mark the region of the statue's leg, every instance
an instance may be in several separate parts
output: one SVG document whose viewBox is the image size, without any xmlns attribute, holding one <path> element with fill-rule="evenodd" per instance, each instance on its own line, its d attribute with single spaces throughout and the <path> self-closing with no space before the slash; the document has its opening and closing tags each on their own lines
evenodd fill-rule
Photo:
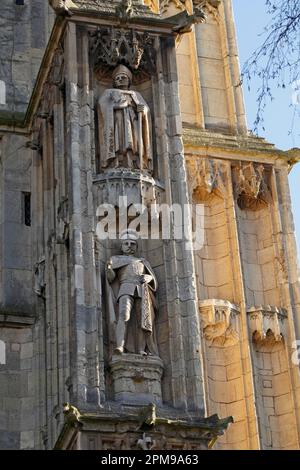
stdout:
<svg viewBox="0 0 300 470">
<path fill-rule="evenodd" d="M 143 329 L 142 328 L 141 322 L 142 308 L 142 300 L 140 299 L 136 299 L 136 305 L 137 325 L 137 349 L 139 354 L 142 355 L 147 355 L 146 350 L 145 352 L 146 346 L 146 342 L 145 333 Z"/>
<path fill-rule="evenodd" d="M 119 316 L 116 328 L 116 347 L 115 352 L 121 354 L 124 352 L 124 349 L 126 333 L 127 323 L 129 320 L 134 301 L 133 297 L 126 295 L 122 295 L 119 300 Z"/>
</svg>

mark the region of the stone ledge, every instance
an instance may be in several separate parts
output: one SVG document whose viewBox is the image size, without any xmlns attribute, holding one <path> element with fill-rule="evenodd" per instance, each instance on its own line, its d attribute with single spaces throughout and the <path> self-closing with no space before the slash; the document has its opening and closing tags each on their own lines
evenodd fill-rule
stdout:
<svg viewBox="0 0 300 470">
<path fill-rule="evenodd" d="M 27 314 L 22 315 L 9 313 L 0 313 L 0 327 L 5 327 L 22 328 L 31 326 L 35 324 L 35 317 L 27 315 Z"/>
</svg>

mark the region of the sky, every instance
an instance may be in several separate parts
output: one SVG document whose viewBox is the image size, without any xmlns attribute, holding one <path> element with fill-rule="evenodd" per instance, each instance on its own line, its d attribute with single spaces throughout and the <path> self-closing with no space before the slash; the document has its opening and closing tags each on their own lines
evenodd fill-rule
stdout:
<svg viewBox="0 0 300 470">
<path fill-rule="evenodd" d="M 294 126 L 294 132 L 290 133 L 292 126 L 294 110 L 291 106 L 294 92 L 293 88 L 288 86 L 285 90 L 276 89 L 276 84 L 273 90 L 274 101 L 269 103 L 266 109 L 264 117 L 264 121 L 265 132 L 260 129 L 259 135 L 266 138 L 270 142 L 274 143 L 279 148 L 284 150 L 296 147 L 300 147 L 300 134 L 299 130 L 300 122 L 300 117 L 296 118 Z M 266 11 L 265 0 L 233 0 L 234 11 L 238 41 L 239 52 L 241 67 L 254 51 L 262 43 L 263 35 L 262 37 L 263 29 L 270 20 L 270 18 Z M 299 195 L 300 175 L 300 161 L 293 169 L 290 174 L 290 185 L 296 234 L 298 249 L 298 258 L 300 258 L 300 199 Z M 259 83 L 253 80 L 250 84 L 251 88 L 250 93 L 244 86 L 244 93 L 248 124 L 248 128 L 252 130 L 257 110 L 256 93 Z"/>
</svg>

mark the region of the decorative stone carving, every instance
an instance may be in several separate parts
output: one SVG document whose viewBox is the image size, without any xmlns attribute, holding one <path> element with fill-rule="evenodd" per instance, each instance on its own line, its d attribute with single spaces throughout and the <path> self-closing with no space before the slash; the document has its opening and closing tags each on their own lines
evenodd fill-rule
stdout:
<svg viewBox="0 0 300 470">
<path fill-rule="evenodd" d="M 224 165 L 216 160 L 208 159 L 198 159 L 192 158 L 187 160 L 187 164 L 189 181 L 189 187 L 191 192 L 192 198 L 194 202 L 210 202 L 215 196 L 220 197 L 224 197 L 226 190 L 225 184 L 226 172 Z"/>
<path fill-rule="evenodd" d="M 123 211 L 122 202 L 127 209 L 134 204 L 142 204 L 148 208 L 150 213 L 151 208 L 155 207 L 163 202 L 163 198 L 164 186 L 145 172 L 139 172 L 121 168 L 117 169 L 107 170 L 105 172 L 96 176 L 94 180 L 95 187 L 97 187 L 97 206 L 107 203 L 115 207 L 119 207 Z M 121 197 L 123 201 L 119 201 Z"/>
<path fill-rule="evenodd" d="M 34 273 L 34 292 L 40 297 L 45 298 L 45 290 L 46 286 L 45 273 L 45 256 L 41 256 L 38 262 L 36 263 Z"/>
<path fill-rule="evenodd" d="M 117 5 L 115 10 L 116 14 L 116 15 L 122 23 L 127 23 L 128 20 L 133 16 L 134 12 L 133 1 L 131 0 L 121 0 L 119 5 Z"/>
<path fill-rule="evenodd" d="M 270 306 L 263 307 L 263 306 L 249 308 L 248 313 L 249 327 L 253 342 L 265 345 L 270 345 L 282 342 L 286 333 L 286 322 L 287 314 L 286 310 L 281 308 Z"/>
<path fill-rule="evenodd" d="M 207 15 L 211 15 L 218 23 L 218 21 L 220 17 L 218 8 L 221 2 L 221 0 L 193 0 L 194 9 L 197 8 L 201 8 Z"/>
<path fill-rule="evenodd" d="M 138 440 L 137 445 L 137 447 L 143 450 L 151 450 L 156 446 L 156 442 L 152 440 L 151 436 L 147 436 L 146 433 L 143 433 L 143 438 Z"/>
<path fill-rule="evenodd" d="M 250 163 L 241 162 L 240 165 L 234 168 L 235 184 L 235 191 L 239 207 L 243 210 L 259 210 L 268 205 L 271 201 L 271 193 L 266 181 L 265 165 L 248 162 Z"/>
<path fill-rule="evenodd" d="M 154 38 L 150 36 L 148 32 L 140 33 L 132 29 L 119 29 L 112 27 L 100 27 L 95 31 L 90 33 L 91 41 L 91 52 L 94 58 L 94 64 L 96 72 L 101 75 L 108 71 L 102 72 L 103 66 L 115 67 L 119 64 L 125 64 L 133 70 L 139 70 L 140 79 L 144 78 L 143 73 L 149 78 L 149 75 L 155 71 L 156 67 L 156 52 L 154 46 Z"/>
<path fill-rule="evenodd" d="M 155 334 L 154 322 L 156 309 L 156 302 L 155 295 L 158 286 L 156 276 L 149 263 L 143 258 L 137 258 L 135 255 L 137 248 L 137 236 L 132 231 L 128 231 L 121 236 L 122 242 L 122 249 L 123 255 L 113 256 L 108 262 L 106 268 L 107 290 L 107 298 L 110 328 L 115 328 L 115 353 L 121 354 L 125 352 L 143 355 L 158 355 Z"/>
<path fill-rule="evenodd" d="M 85 448 L 89 450 L 130 450 L 139 449 L 146 444 L 150 445 L 152 449 L 163 450 L 173 450 L 177 449 L 188 450 L 211 449 L 219 436 L 223 434 L 234 421 L 232 417 L 221 419 L 216 415 L 205 418 L 196 413 L 170 408 L 159 408 L 154 427 L 147 429 L 141 429 L 137 424 L 140 420 L 140 414 L 144 412 L 144 408 L 139 412 L 139 407 L 133 406 L 121 407 L 119 403 L 110 402 L 108 406 L 104 406 L 95 413 L 81 412 L 73 406 L 67 404 L 65 410 L 65 424 L 54 448 L 56 450 L 60 449 L 79 450 L 79 448 Z M 68 434 L 68 440 L 64 437 Z"/>
<path fill-rule="evenodd" d="M 161 379 L 163 371 L 163 364 L 160 358 L 152 356 L 144 356 L 132 354 L 126 354 L 124 355 L 114 355 L 110 363 L 110 368 L 113 382 L 114 396 L 115 400 L 124 404 L 147 404 L 151 402 L 158 404 L 162 404 Z"/>
<path fill-rule="evenodd" d="M 68 12 L 70 8 L 76 8 L 76 6 L 73 2 L 72 0 L 49 0 L 50 5 L 54 10 L 55 12 L 59 14 L 61 13 Z"/>
<path fill-rule="evenodd" d="M 198 9 L 198 11 L 205 10 L 211 11 L 212 9 L 216 10 L 217 9 L 219 5 L 221 0 L 193 0 L 193 8 L 195 13 Z M 160 5 L 160 7 L 161 13 L 165 13 L 168 9 L 171 4 L 172 4 L 178 9 L 182 11 L 187 9 L 187 0 L 161 0 Z"/>
<path fill-rule="evenodd" d="M 206 16 L 203 10 L 199 8 L 195 8 L 193 14 L 189 15 L 187 11 L 183 11 L 183 12 L 171 18 L 176 23 L 174 27 L 173 26 L 173 31 L 181 35 L 187 33 L 191 32 L 194 24 L 199 24 L 205 22 L 206 18 Z"/>
<path fill-rule="evenodd" d="M 139 93 L 129 89 L 132 81 L 132 75 L 130 71 L 127 67 L 120 65 L 113 71 L 114 89 L 107 89 L 100 98 L 98 105 L 100 149 L 101 161 L 103 168 L 116 168 L 121 167 L 141 170 L 146 169 L 151 170 L 153 160 L 152 153 L 151 116 L 149 107 L 143 98 Z"/>
<path fill-rule="evenodd" d="M 68 243 L 69 237 L 69 215 L 68 198 L 64 198 L 61 202 L 58 208 L 57 213 L 57 227 L 56 242 L 59 244 L 64 244 Z"/>
<path fill-rule="evenodd" d="M 168 9 L 171 4 L 174 4 L 174 6 L 182 11 L 185 10 L 186 6 L 186 0 L 161 0 L 160 3 L 160 9 L 161 13 L 165 13 Z"/>
<path fill-rule="evenodd" d="M 49 75 L 47 81 L 50 85 L 59 86 L 57 87 L 62 87 L 64 83 L 64 51 L 60 44 L 55 53 Z"/>
<path fill-rule="evenodd" d="M 203 331 L 205 339 L 207 340 L 210 346 L 219 347 L 226 347 L 233 346 L 239 342 L 238 325 L 238 317 L 239 311 L 238 307 L 227 301 L 212 299 L 212 300 L 199 301 L 199 306 Z"/>
</svg>

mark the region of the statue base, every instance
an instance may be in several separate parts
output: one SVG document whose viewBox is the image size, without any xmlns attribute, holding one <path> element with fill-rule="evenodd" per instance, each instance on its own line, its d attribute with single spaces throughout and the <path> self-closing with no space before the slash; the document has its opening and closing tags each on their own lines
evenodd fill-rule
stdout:
<svg viewBox="0 0 300 470">
<path fill-rule="evenodd" d="M 163 363 L 159 357 L 155 356 L 145 356 L 133 354 L 113 355 L 110 365 L 114 389 L 114 397 L 115 401 L 125 404 L 145 404 L 154 403 L 160 405 L 162 402 L 161 383 L 161 379 L 163 371 Z"/>
</svg>

